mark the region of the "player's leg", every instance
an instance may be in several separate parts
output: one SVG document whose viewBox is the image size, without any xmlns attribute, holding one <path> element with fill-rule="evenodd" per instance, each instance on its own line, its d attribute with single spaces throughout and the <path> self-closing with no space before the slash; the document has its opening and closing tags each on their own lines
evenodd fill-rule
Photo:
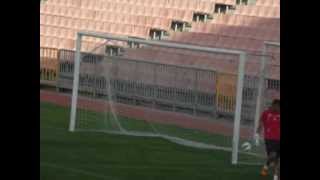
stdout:
<svg viewBox="0 0 320 180">
<path fill-rule="evenodd" d="M 274 179 L 276 180 L 280 180 L 280 141 L 275 141 L 274 147 L 276 152 L 276 165 L 274 171 Z"/>
<path fill-rule="evenodd" d="M 269 158 L 270 160 L 271 150 L 271 142 L 269 140 L 265 139 L 265 145 L 267 156 L 267 160 L 261 171 L 261 175 L 263 176 L 267 176 L 268 175 L 268 171 L 270 162 Z"/>
<path fill-rule="evenodd" d="M 279 158 L 276 165 L 274 175 L 274 180 L 280 180 L 280 158 Z"/>
<path fill-rule="evenodd" d="M 266 163 L 263 167 L 261 171 L 261 175 L 263 176 L 267 176 L 270 168 L 274 168 L 278 158 L 278 150 L 280 150 L 279 145 L 278 147 L 279 143 L 277 141 L 271 140 L 265 140 L 266 149 L 267 155 L 267 159 Z"/>
</svg>

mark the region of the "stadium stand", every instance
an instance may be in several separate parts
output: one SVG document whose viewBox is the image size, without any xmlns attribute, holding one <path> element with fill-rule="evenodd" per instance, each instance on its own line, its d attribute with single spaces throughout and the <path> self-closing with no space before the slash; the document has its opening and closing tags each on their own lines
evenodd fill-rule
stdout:
<svg viewBox="0 0 320 180">
<path fill-rule="evenodd" d="M 143 39 L 152 39 L 228 49 L 243 50 L 250 53 L 261 54 L 264 46 L 264 41 L 280 42 L 280 0 L 48 0 L 40 4 L 40 55 L 41 59 L 40 74 L 40 83 L 50 85 L 58 86 L 69 89 L 66 85 L 66 78 L 72 78 L 72 61 L 74 56 L 76 33 L 81 30 L 100 32 L 133 37 Z M 126 49 L 122 56 L 131 58 L 138 57 L 143 60 L 166 65 L 185 67 L 209 68 L 230 73 L 236 73 L 236 65 L 228 61 L 219 61 L 219 57 L 205 57 L 200 54 L 190 54 L 178 51 L 172 52 L 167 49 L 141 48 Z M 279 96 L 280 84 L 280 51 L 279 47 L 267 48 L 267 54 L 272 57 L 269 63 L 271 67 L 267 73 L 267 84 L 270 90 L 270 98 Z M 93 38 L 83 38 L 82 51 L 89 52 L 104 41 Z M 105 48 L 111 51 L 110 55 L 117 55 L 123 45 L 110 43 Z M 234 96 L 235 83 L 229 91 L 223 85 L 217 87 L 223 96 Z M 253 66 L 251 68 L 253 76 L 258 68 Z M 221 82 L 233 82 L 235 81 L 221 78 Z M 133 76 L 122 71 L 123 77 Z M 171 86 L 164 82 L 163 86 Z"/>
</svg>

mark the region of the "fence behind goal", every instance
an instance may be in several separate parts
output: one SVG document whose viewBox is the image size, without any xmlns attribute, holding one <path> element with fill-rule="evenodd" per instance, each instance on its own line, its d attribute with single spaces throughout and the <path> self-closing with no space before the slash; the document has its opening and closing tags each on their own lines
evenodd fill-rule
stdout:
<svg viewBox="0 0 320 180">
<path fill-rule="evenodd" d="M 72 108 L 70 126 L 70 130 L 101 132 L 137 136 L 161 137 L 180 144 L 200 148 L 216 149 L 233 152 L 233 156 L 227 156 L 225 160 L 231 160 L 235 163 L 242 161 L 246 162 L 259 163 L 263 161 L 264 153 L 261 147 L 254 148 L 250 151 L 242 151 L 241 146 L 243 142 L 252 141 L 255 119 L 261 60 L 263 56 L 243 53 L 243 52 L 184 45 L 167 42 L 161 42 L 149 41 L 91 33 L 84 33 L 91 38 L 85 38 L 84 34 L 78 36 L 78 53 L 68 50 L 59 52 L 60 68 L 58 83 L 59 89 L 73 89 Z M 78 60 L 78 64 L 74 63 L 74 59 Z M 241 65 L 241 56 L 244 58 Z M 270 58 L 264 56 L 264 60 Z"/>
</svg>

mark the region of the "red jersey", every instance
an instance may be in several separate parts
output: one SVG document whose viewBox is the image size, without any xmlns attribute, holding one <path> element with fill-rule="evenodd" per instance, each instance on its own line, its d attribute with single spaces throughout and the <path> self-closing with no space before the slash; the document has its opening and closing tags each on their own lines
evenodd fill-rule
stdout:
<svg viewBox="0 0 320 180">
<path fill-rule="evenodd" d="M 264 129 L 264 135 L 265 139 L 272 140 L 280 140 L 280 113 L 278 112 L 273 111 L 269 109 L 269 110 L 264 111 L 261 118 L 262 118 L 262 121 Z"/>
</svg>

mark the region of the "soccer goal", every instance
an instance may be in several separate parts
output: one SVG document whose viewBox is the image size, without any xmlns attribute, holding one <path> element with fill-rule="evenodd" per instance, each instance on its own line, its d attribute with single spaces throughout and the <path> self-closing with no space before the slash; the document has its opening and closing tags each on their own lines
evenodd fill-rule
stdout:
<svg viewBox="0 0 320 180">
<path fill-rule="evenodd" d="M 60 52 L 60 70 L 58 84 L 61 88 L 72 89 L 71 113 L 69 131 L 101 132 L 120 135 L 161 138 L 171 141 L 178 144 L 195 148 L 220 150 L 226 152 L 226 160 L 230 160 L 234 164 L 240 163 L 239 157 L 243 157 L 244 161 L 262 162 L 264 155 L 262 151 L 255 151 L 247 148 L 243 149 L 243 143 L 252 142 L 259 85 L 259 80 L 261 60 L 265 61 L 269 58 L 240 51 L 181 44 L 167 40 L 158 41 L 90 32 L 78 32 L 75 52 Z M 72 64 L 70 69 L 63 66 Z"/>
<path fill-rule="evenodd" d="M 273 99 L 280 99 L 280 43 L 276 42 L 264 42 L 260 59 L 260 67 L 256 67 L 259 69 L 259 73 L 256 79 L 250 82 L 258 83 L 254 87 L 256 95 L 254 101 L 255 107 L 254 111 L 248 110 L 254 113 L 254 121 L 248 121 L 240 120 L 240 127 L 248 126 L 251 131 L 250 136 L 255 135 L 258 127 L 262 111 L 263 111 L 270 107 L 271 103 Z M 250 149 L 250 152 L 261 155 L 263 161 L 258 161 L 255 159 L 251 159 L 246 156 L 240 153 L 238 155 L 238 163 L 247 164 L 257 165 L 262 164 L 265 159 L 266 154 L 264 140 L 262 136 L 259 137 L 259 143 L 253 146 L 251 146 L 257 142 L 250 142 L 248 138 L 246 142 L 243 142 L 240 148 L 246 148 Z M 244 134 L 241 128 L 240 135 Z M 247 84 L 243 86 L 248 87 Z M 243 82 L 248 83 L 248 81 Z"/>
</svg>

